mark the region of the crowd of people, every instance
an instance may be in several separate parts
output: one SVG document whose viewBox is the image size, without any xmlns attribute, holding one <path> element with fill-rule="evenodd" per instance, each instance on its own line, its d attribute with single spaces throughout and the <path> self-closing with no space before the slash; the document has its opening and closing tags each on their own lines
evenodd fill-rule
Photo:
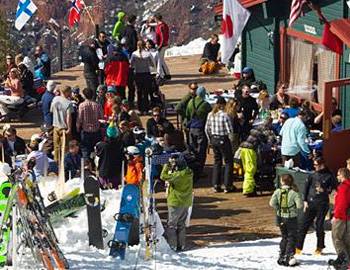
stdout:
<svg viewBox="0 0 350 270">
<path fill-rule="evenodd" d="M 50 79 L 50 59 L 40 46 L 36 49 L 37 66 L 33 65 L 28 56 L 17 55 L 14 62 L 9 54 L 7 61 L 8 71 L 3 77 L 4 89 L 11 95 L 0 95 L 0 114 L 5 118 L 7 105 L 21 103 L 25 95 L 40 98 L 43 121 L 40 134 L 34 134 L 27 146 L 12 127 L 5 127 L 1 141 L 2 160 L 12 166 L 16 161 L 16 156 L 27 153 L 26 160 L 35 159 L 35 176 L 39 177 L 58 172 L 58 166 L 64 166 L 66 181 L 79 176 L 84 168 L 97 175 L 101 189 L 118 189 L 124 179 L 128 184 L 141 184 L 145 149 L 151 147 L 154 154 L 173 153 L 168 163 L 154 173 L 154 177 L 168 183 L 168 242 L 173 250 L 185 249 L 185 224 L 192 199 L 193 184 L 207 175 L 205 171 L 208 148 L 214 152 L 214 163 L 211 178 L 213 192 L 233 192 L 237 190 L 236 182 L 239 177 L 235 165 L 243 169 L 243 194 L 247 197 L 255 197 L 264 177 L 269 176 L 269 183 L 273 183 L 276 164 L 280 163 L 315 171 L 307 180 L 303 198 L 299 195 L 291 175 L 283 175 L 278 189 L 273 194 L 270 204 L 277 210 L 278 222 L 282 235 L 279 265 L 295 265 L 295 252 L 301 253 L 306 233 L 316 218 L 317 253 L 321 253 L 324 246 L 324 222 L 329 209 L 329 196 L 337 186 L 336 180 L 326 166 L 322 154 L 322 144 L 313 143 L 314 135 L 310 130 L 321 129 L 323 114 L 316 111 L 309 101 L 300 102 L 299 98 L 286 94 L 287 82 L 278 82 L 275 94 L 271 97 L 265 83 L 255 79 L 253 68 L 243 67 L 240 79 L 235 81 L 233 89 L 226 93 L 217 91 L 213 103 L 209 97 L 210 93 L 195 81 L 188 84 L 189 91 L 175 107 L 181 121 L 181 128 L 177 129 L 166 117 L 164 99 L 159 87 L 172 78 L 164 59 L 165 51 L 169 44 L 169 29 L 160 14 L 150 17 L 137 32 L 136 16 L 119 11 L 112 35 L 113 40 L 108 40 L 106 32 L 101 31 L 96 39 L 88 40 L 81 46 L 79 54 L 84 65 L 84 76 L 87 88 L 82 89 L 60 84 Z M 333 239 L 338 256 L 332 264 L 343 263 L 350 258 L 349 235 L 345 228 L 349 225 L 349 169 L 341 168 L 338 173 L 340 185 L 336 196 L 333 223 Z M 218 67 L 210 66 L 213 61 L 217 65 L 220 46 L 217 35 L 212 35 L 211 40 L 205 45 L 200 72 L 210 73 Z M 341 131 L 341 113 L 334 98 L 332 116 L 332 132 Z M 34 83 L 35 78 L 47 81 L 44 93 L 35 92 Z M 304 219 L 300 228 L 297 221 L 298 210 L 304 208 Z M 149 116 L 145 125 L 139 116 Z"/>
</svg>

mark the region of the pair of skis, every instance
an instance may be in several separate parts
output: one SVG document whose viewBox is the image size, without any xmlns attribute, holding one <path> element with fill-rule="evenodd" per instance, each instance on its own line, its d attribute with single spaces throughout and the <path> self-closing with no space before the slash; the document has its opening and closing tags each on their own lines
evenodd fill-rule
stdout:
<svg viewBox="0 0 350 270">
<path fill-rule="evenodd" d="M 69 265 L 67 260 L 64 256 L 58 245 L 58 241 L 54 232 L 45 208 L 41 194 L 38 185 L 31 178 L 28 172 L 26 172 L 11 179 L 14 187 L 16 187 L 16 203 L 19 215 L 16 225 L 17 230 L 22 240 L 20 245 L 24 245 L 30 248 L 34 258 L 37 263 L 41 263 L 47 270 L 60 269 L 68 269 Z M 13 247 L 15 253 L 17 251 L 18 247 Z M 13 237 L 17 237 L 15 234 Z"/>
</svg>

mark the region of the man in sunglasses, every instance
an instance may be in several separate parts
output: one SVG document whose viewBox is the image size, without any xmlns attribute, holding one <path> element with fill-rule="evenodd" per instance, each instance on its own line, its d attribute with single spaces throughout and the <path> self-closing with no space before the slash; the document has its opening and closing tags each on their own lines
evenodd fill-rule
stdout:
<svg viewBox="0 0 350 270">
<path fill-rule="evenodd" d="M 146 124 L 147 131 L 146 132 L 148 137 L 153 137 L 157 138 L 159 137 L 163 137 L 165 133 L 169 133 L 175 130 L 174 126 L 165 118 L 161 116 L 161 111 L 159 107 L 156 107 L 152 109 L 152 118 L 148 119 L 147 123 Z"/>
<path fill-rule="evenodd" d="M 300 229 L 296 248 L 296 254 L 301 254 L 303 247 L 305 237 L 310 227 L 316 219 L 316 226 L 317 246 L 315 252 L 316 255 L 321 255 L 322 251 L 325 248 L 324 237 L 325 239 L 324 226 L 325 219 L 329 209 L 329 196 L 336 187 L 337 186 L 337 182 L 334 176 L 326 166 L 323 157 L 316 157 L 314 161 L 315 172 L 308 177 L 306 181 L 303 195 L 304 201 L 304 212 L 303 223 Z"/>
</svg>

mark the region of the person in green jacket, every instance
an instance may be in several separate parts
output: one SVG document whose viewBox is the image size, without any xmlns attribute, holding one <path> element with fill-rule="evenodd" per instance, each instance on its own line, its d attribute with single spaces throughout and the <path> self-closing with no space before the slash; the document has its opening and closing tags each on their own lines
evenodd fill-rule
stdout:
<svg viewBox="0 0 350 270">
<path fill-rule="evenodd" d="M 165 164 L 161 173 L 160 178 L 168 183 L 167 197 L 168 215 L 168 219 L 167 240 L 170 247 L 171 248 L 176 251 L 181 251 L 185 249 L 186 241 L 186 221 L 189 207 L 192 205 L 193 179 L 193 171 L 187 166 L 186 162 L 177 155 L 173 155 L 169 160 L 168 164 Z"/>
<path fill-rule="evenodd" d="M 189 144 L 195 153 L 196 157 L 198 160 L 202 171 L 204 168 L 207 154 L 208 140 L 207 136 L 205 133 L 205 126 L 208 115 L 212 109 L 211 105 L 205 100 L 206 90 L 203 86 L 199 86 L 196 92 L 196 96 L 194 99 L 190 100 L 187 106 L 186 111 L 187 126 L 189 129 Z"/>
<path fill-rule="evenodd" d="M 119 11 L 117 15 L 117 22 L 116 22 L 112 32 L 112 37 L 116 40 L 120 41 L 121 40 L 121 36 L 123 32 L 125 27 L 125 23 L 126 13 L 122 11 Z"/>
<path fill-rule="evenodd" d="M 177 113 L 180 117 L 180 121 L 183 129 L 185 131 L 186 137 L 186 142 L 189 143 L 189 131 L 187 127 L 186 112 L 186 110 L 187 106 L 191 99 L 195 97 L 196 96 L 196 92 L 198 88 L 198 86 L 197 82 L 192 82 L 188 84 L 189 90 L 189 91 L 180 101 L 176 106 L 175 108 Z"/>
<path fill-rule="evenodd" d="M 270 200 L 270 206 L 276 210 L 277 220 L 277 225 L 279 226 L 282 236 L 280 244 L 280 254 L 279 258 L 277 262 L 279 265 L 290 266 L 295 266 L 297 263 L 296 259 L 294 258 L 297 235 L 298 221 L 297 223 L 298 209 L 303 208 L 303 202 L 294 181 L 293 177 L 289 174 L 283 174 L 280 179 L 280 188 L 276 189 L 272 196 Z"/>
</svg>

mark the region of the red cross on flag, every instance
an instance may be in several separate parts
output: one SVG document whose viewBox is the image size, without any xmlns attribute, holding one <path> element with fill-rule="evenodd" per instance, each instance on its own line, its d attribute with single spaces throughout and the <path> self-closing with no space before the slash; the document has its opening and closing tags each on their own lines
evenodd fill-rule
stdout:
<svg viewBox="0 0 350 270">
<path fill-rule="evenodd" d="M 223 12 L 222 29 L 223 39 L 221 49 L 222 47 L 221 56 L 221 61 L 226 64 L 228 63 L 229 59 L 232 55 L 238 40 L 250 16 L 250 12 L 242 6 L 238 0 L 223 0 Z"/>
</svg>

